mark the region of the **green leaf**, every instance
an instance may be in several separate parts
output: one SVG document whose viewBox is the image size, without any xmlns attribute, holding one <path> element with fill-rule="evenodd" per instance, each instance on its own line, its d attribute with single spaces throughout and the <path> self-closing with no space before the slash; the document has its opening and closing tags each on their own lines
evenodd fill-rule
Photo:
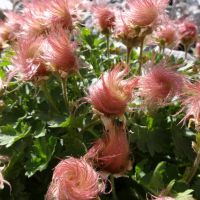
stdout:
<svg viewBox="0 0 200 200">
<path fill-rule="evenodd" d="M 131 135 L 131 138 L 132 142 L 136 143 L 137 147 L 142 151 L 145 152 L 149 152 L 151 156 L 154 156 L 155 153 L 158 153 L 167 151 L 168 147 L 167 143 L 165 142 L 169 140 L 168 135 L 162 132 L 156 131 L 150 131 L 145 127 L 140 126 L 136 126 L 132 129 L 134 130 L 134 134 Z"/>
<path fill-rule="evenodd" d="M 46 124 L 44 122 L 40 121 L 38 122 L 37 122 L 34 128 L 35 128 L 35 131 L 33 135 L 34 135 L 34 138 L 38 138 L 43 137 L 45 136 L 47 131 L 46 128 Z"/>
<path fill-rule="evenodd" d="M 54 153 L 57 142 L 57 140 L 55 137 L 51 136 L 52 137 L 46 138 L 44 137 L 36 139 L 33 144 L 33 146 L 30 153 L 30 159 L 26 162 L 25 167 L 26 171 L 25 175 L 29 177 L 30 177 L 36 173 L 38 171 L 42 171 L 47 168 L 49 161 L 51 160 Z"/>
<path fill-rule="evenodd" d="M 191 146 L 191 140 L 192 138 L 188 136 L 186 136 L 185 131 L 184 131 L 177 127 L 173 127 L 173 131 L 172 138 L 174 146 L 174 152 L 176 156 L 185 160 L 185 159 L 193 161 L 194 159 L 194 155 L 195 155 Z"/>
<path fill-rule="evenodd" d="M 0 127 L 0 145 L 5 145 L 3 146 L 9 147 L 11 146 L 16 142 L 24 138 L 30 133 L 31 127 L 25 126 L 24 126 L 23 130 L 24 129 L 21 133 L 19 132 L 10 125 L 6 125 L 8 126 L 4 126 Z"/>
<path fill-rule="evenodd" d="M 184 191 L 186 192 L 178 193 L 175 199 L 178 200 L 195 200 L 192 195 L 191 193 L 194 191 L 191 189 L 187 189 L 189 190 Z"/>
<path fill-rule="evenodd" d="M 166 167 L 166 162 L 160 162 L 156 167 L 152 175 L 149 185 L 151 189 L 155 191 L 159 189 L 160 187 L 160 189 L 164 188 L 163 172 L 164 174 Z"/>
<path fill-rule="evenodd" d="M 11 65 L 11 58 L 14 54 L 13 50 L 10 48 L 7 49 L 3 51 L 5 52 L 3 52 L 0 64 L 1 69 L 3 67 L 5 67 Z"/>
</svg>

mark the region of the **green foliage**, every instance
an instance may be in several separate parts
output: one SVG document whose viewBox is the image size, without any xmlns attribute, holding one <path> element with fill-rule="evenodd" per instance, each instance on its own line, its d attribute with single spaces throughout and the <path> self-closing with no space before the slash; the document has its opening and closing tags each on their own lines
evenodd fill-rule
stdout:
<svg viewBox="0 0 200 200">
<path fill-rule="evenodd" d="M 36 173 L 38 171 L 42 171 L 47 168 L 47 166 L 50 160 L 51 160 L 54 153 L 57 141 L 58 140 L 54 137 L 52 137 L 46 138 L 42 137 L 35 140 L 34 141 L 30 153 L 28 161 L 25 164 L 25 168 L 26 172 L 25 175 L 29 177 L 30 177 Z"/>
</svg>

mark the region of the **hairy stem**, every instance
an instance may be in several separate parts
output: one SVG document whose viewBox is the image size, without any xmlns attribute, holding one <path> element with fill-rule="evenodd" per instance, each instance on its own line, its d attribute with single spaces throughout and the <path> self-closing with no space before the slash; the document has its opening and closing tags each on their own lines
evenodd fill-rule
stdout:
<svg viewBox="0 0 200 200">
<path fill-rule="evenodd" d="M 130 57 L 132 49 L 132 48 L 127 46 L 127 53 L 126 62 L 128 65 L 130 61 Z"/>
<path fill-rule="evenodd" d="M 184 45 L 185 55 L 185 59 L 187 59 L 188 49 L 189 48 L 188 45 Z"/>
<path fill-rule="evenodd" d="M 139 74 L 141 74 L 141 70 L 143 62 L 143 53 L 144 41 L 144 37 L 141 41 L 140 48 L 139 61 L 138 75 Z"/>
<path fill-rule="evenodd" d="M 61 78 L 61 84 L 63 97 L 66 109 L 68 110 L 69 108 L 68 98 L 67 93 L 66 82 L 67 78 Z"/>
<path fill-rule="evenodd" d="M 162 54 L 166 53 L 165 52 L 165 43 L 163 46 Z"/>
</svg>

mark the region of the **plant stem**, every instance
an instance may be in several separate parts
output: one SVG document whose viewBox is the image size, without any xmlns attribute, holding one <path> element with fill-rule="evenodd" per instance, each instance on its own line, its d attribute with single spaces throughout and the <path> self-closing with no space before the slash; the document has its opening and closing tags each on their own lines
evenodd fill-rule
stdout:
<svg viewBox="0 0 200 200">
<path fill-rule="evenodd" d="M 68 110 L 69 108 L 69 106 L 67 94 L 66 82 L 67 78 L 61 78 L 61 84 L 63 97 L 66 109 Z"/>
<path fill-rule="evenodd" d="M 107 56 L 109 60 L 110 54 L 110 38 L 109 34 L 106 34 L 107 48 Z"/>
<path fill-rule="evenodd" d="M 199 167 L 200 163 L 200 148 L 197 153 L 197 155 L 194 161 L 193 166 L 192 166 L 189 174 L 186 180 L 188 184 L 189 184 L 195 175 Z"/>
<path fill-rule="evenodd" d="M 159 45 L 159 52 L 161 55 L 162 51 L 162 45 Z"/>
<path fill-rule="evenodd" d="M 129 64 L 131 52 L 132 50 L 132 48 L 127 46 L 127 54 L 126 63 Z"/>
<path fill-rule="evenodd" d="M 165 43 L 163 46 L 162 54 L 166 53 L 165 52 Z"/>
<path fill-rule="evenodd" d="M 143 57 L 142 59 L 143 55 L 143 50 L 144 42 L 144 38 L 141 39 L 140 50 L 139 59 L 139 63 L 138 74 L 141 74 L 141 70 L 143 62 Z"/>
<path fill-rule="evenodd" d="M 184 45 L 185 55 L 185 59 L 187 59 L 188 47 L 188 45 Z"/>
<path fill-rule="evenodd" d="M 112 175 L 110 176 L 112 188 L 112 199 L 114 200 L 118 200 L 116 192 L 114 180 L 114 176 Z"/>
<path fill-rule="evenodd" d="M 47 100 L 54 110 L 58 113 L 59 113 L 59 111 L 55 103 L 50 94 L 46 84 L 44 83 L 43 82 L 40 86 Z"/>
</svg>

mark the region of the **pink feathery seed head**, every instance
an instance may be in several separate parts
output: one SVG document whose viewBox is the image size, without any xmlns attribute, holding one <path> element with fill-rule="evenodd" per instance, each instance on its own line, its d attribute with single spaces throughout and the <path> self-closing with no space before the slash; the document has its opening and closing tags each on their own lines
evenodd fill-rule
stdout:
<svg viewBox="0 0 200 200">
<path fill-rule="evenodd" d="M 91 85 L 88 90 L 89 90 L 88 100 L 90 104 L 94 107 L 93 108 L 102 113 L 109 116 L 113 115 L 115 116 L 124 114 L 124 111 L 125 113 L 128 102 L 132 99 L 132 96 L 133 90 L 137 83 L 137 79 L 135 78 L 124 79 L 124 77 L 128 75 L 129 71 L 129 67 L 123 63 L 119 63 L 121 64 L 116 65 L 112 70 L 102 74 L 101 78 Z"/>
<path fill-rule="evenodd" d="M 127 0 L 128 5 L 130 10 L 129 11 L 128 13 L 129 19 L 134 25 L 143 26 L 147 26 L 152 25 L 156 22 L 158 18 L 164 11 L 168 4 L 168 0 Z"/>
<path fill-rule="evenodd" d="M 196 44 L 195 52 L 197 57 L 200 58 L 200 42 L 199 40 Z"/>
<path fill-rule="evenodd" d="M 183 109 L 181 110 L 185 110 L 185 116 L 182 121 L 185 125 L 185 123 L 187 120 L 191 120 L 191 122 L 194 122 L 195 126 L 198 127 L 199 127 L 200 123 L 200 83 L 199 81 L 194 83 L 187 82 L 187 84 L 185 84 L 184 90 L 182 94 L 182 103 Z"/>
<path fill-rule="evenodd" d="M 103 34 L 109 34 L 114 27 L 115 25 L 115 16 L 114 11 L 109 8 L 106 6 L 98 6 L 92 9 L 94 11 L 97 23 L 99 26 Z"/>
<path fill-rule="evenodd" d="M 155 33 L 156 40 L 160 43 L 165 43 L 163 44 L 168 46 L 177 42 L 178 38 L 177 33 L 177 31 L 174 25 L 172 24 L 166 24 L 168 25 L 163 25 L 159 27 L 158 28 Z"/>
<path fill-rule="evenodd" d="M 11 12 L 7 12 L 5 13 L 6 19 L 6 23 L 12 30 L 13 31 L 19 31 L 20 29 L 21 23 L 23 22 L 23 18 L 21 14 L 19 13 L 13 12 L 9 11 Z"/>
<path fill-rule="evenodd" d="M 122 13 L 119 14 L 116 19 L 115 34 L 117 38 L 121 40 L 123 44 L 129 48 L 136 47 L 140 45 L 140 41 L 141 41 L 139 36 L 140 32 L 140 28 L 138 27 L 134 27 L 130 25 L 127 21 L 127 16 Z"/>
<path fill-rule="evenodd" d="M 21 26 L 21 33 L 20 31 L 19 35 L 26 38 L 27 37 L 38 37 L 44 35 L 46 35 L 49 31 L 51 27 L 51 25 L 47 17 L 41 15 L 37 17 L 30 13 L 26 13 L 25 15 L 24 13 L 24 22 Z"/>
<path fill-rule="evenodd" d="M 13 12 L 7 12 L 6 14 L 5 12 L 6 19 L 4 23 L 4 35 L 5 33 L 4 37 L 6 34 L 6 40 L 12 41 L 16 39 L 17 37 L 17 33 L 20 31 L 21 25 L 23 21 L 22 17 L 19 13 Z"/>
<path fill-rule="evenodd" d="M 57 72 L 61 73 L 62 77 L 70 73 L 74 72 L 78 70 L 78 64 L 77 59 L 75 53 L 75 46 L 68 38 L 68 36 L 66 32 L 60 27 L 58 27 L 56 31 L 56 29 L 52 30 L 48 36 L 48 37 L 45 44 L 44 42 L 43 49 L 44 54 L 43 57 L 44 61 L 48 62 L 51 66 L 53 71 L 57 71 Z"/>
<path fill-rule="evenodd" d="M 77 26 L 75 25 L 83 22 L 87 14 L 85 13 L 89 11 L 92 3 L 90 1 L 80 0 L 67 0 L 67 3 L 69 11 L 71 18 L 71 22 L 69 20 L 67 21 L 71 23 L 63 23 L 62 23 L 64 27 L 68 29 L 68 31 L 70 31 Z"/>
<path fill-rule="evenodd" d="M 105 190 L 105 185 L 100 180 L 99 174 L 92 168 L 90 164 L 87 163 L 85 159 L 81 158 L 82 159 L 78 159 L 71 157 L 62 161 L 56 166 L 53 174 L 52 181 L 47 192 L 46 196 L 46 200 L 56 199 L 63 200 L 93 200 L 97 198 L 97 196 Z"/>
<path fill-rule="evenodd" d="M 42 77 L 46 75 L 47 71 L 45 66 L 42 61 L 41 57 L 41 45 L 43 41 L 42 37 L 38 38 L 28 38 L 24 40 L 20 40 L 17 45 L 16 50 L 16 54 L 13 58 L 12 63 L 14 67 L 15 67 L 13 71 L 9 74 L 8 79 L 10 79 L 17 74 L 22 80 L 27 81 L 32 80 L 35 78 Z"/>
<path fill-rule="evenodd" d="M 198 33 L 197 30 L 198 30 L 196 24 L 194 22 L 188 21 L 184 21 L 180 23 L 179 26 L 178 33 L 179 31 L 179 38 L 181 42 L 185 45 L 189 45 L 194 42 L 197 38 Z"/>
<path fill-rule="evenodd" d="M 85 156 L 86 158 L 92 162 L 103 171 L 114 174 L 119 174 L 131 169 L 131 162 L 129 158 L 130 152 L 129 148 L 129 144 L 124 126 L 123 125 L 117 126 L 112 123 L 107 126 L 104 134 L 103 137 L 97 140 Z"/>
<path fill-rule="evenodd" d="M 46 7 L 47 5 L 45 0 L 30 0 L 32 1 L 27 0 L 23 0 L 23 5 L 24 7 L 23 12 L 26 13 L 30 12 L 34 15 L 37 16 L 35 15 L 39 15 L 46 10 Z"/>
<path fill-rule="evenodd" d="M 24 2 L 23 16 L 24 22 L 21 26 L 22 32 L 19 34 L 26 37 L 36 37 L 42 35 L 46 35 L 51 27 L 51 21 L 49 20 L 50 16 L 50 15 L 47 11 L 48 4 L 47 4 L 45 0 L 32 0 L 31 2 L 26 0 Z"/>
<path fill-rule="evenodd" d="M 48 11 L 50 18 L 48 19 L 52 21 L 52 24 L 59 24 L 63 26 L 63 28 L 65 28 L 69 30 L 72 30 L 72 26 L 73 26 L 72 22 L 72 17 L 69 9 L 68 0 L 50 0 L 49 4 L 48 2 L 47 13 Z"/>
<path fill-rule="evenodd" d="M 143 98 L 146 105 L 150 107 L 155 107 L 159 106 L 164 105 L 175 96 L 180 94 L 182 90 L 184 83 L 184 79 L 181 75 L 169 68 L 167 68 L 163 66 L 151 66 L 147 69 L 145 74 L 144 75 L 140 77 L 138 84 L 139 88 L 139 95 Z"/>
</svg>

